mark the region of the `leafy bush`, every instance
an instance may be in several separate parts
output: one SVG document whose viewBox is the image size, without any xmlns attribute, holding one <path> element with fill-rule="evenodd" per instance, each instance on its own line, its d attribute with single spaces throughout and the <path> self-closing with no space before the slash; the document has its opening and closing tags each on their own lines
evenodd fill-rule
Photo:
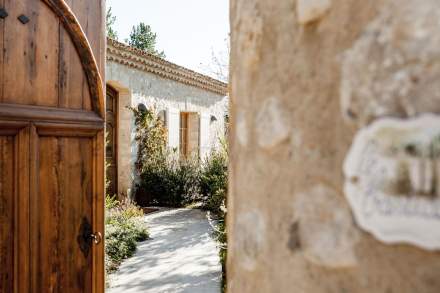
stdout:
<svg viewBox="0 0 440 293">
<path fill-rule="evenodd" d="M 125 259 L 133 255 L 136 250 L 137 242 L 148 239 L 148 232 L 146 227 L 142 220 L 143 213 L 142 210 L 129 201 L 119 202 L 115 198 L 107 196 L 106 199 L 106 220 L 105 218 L 106 229 L 105 240 L 106 238 L 105 249 L 105 262 L 107 274 L 117 269 L 121 262 Z"/>
<path fill-rule="evenodd" d="M 132 109 L 135 117 L 136 130 L 136 134 L 135 138 L 138 144 L 138 149 L 136 166 L 140 177 L 140 182 L 136 187 L 136 202 L 142 206 L 155 205 L 178 207 L 195 200 L 199 195 L 199 175 L 200 169 L 198 159 L 179 160 L 178 155 L 174 152 L 167 149 L 166 144 L 166 129 L 163 123 L 152 108 L 144 111 L 140 111 L 136 109 Z"/>
<path fill-rule="evenodd" d="M 202 167 L 198 158 L 180 159 L 176 153 L 167 149 L 166 144 L 166 130 L 162 122 L 155 113 L 154 108 L 141 111 L 132 108 L 135 117 L 136 131 L 136 140 L 138 144 L 138 150 L 136 166 L 140 177 L 140 182 L 136 187 L 136 202 L 142 206 L 154 205 L 178 207 L 197 201 L 203 201 L 204 207 L 216 213 L 221 213 L 220 207 L 225 204 L 227 189 L 227 158 L 226 143 L 222 143 L 222 150 L 213 152 L 205 161 Z"/>
<path fill-rule="evenodd" d="M 141 177 L 141 182 L 138 186 L 136 199 L 139 204 L 144 205 L 155 205 L 179 207 L 185 204 L 190 203 L 200 198 L 199 184 L 200 172 L 200 168 L 197 160 L 179 160 L 167 158 L 162 164 L 145 164 Z M 169 158 L 174 158 L 170 154 Z"/>
<path fill-rule="evenodd" d="M 119 202 L 116 198 L 116 196 L 106 196 L 105 201 L 105 206 L 106 210 L 110 210 L 117 207 L 120 203 Z"/>
<path fill-rule="evenodd" d="M 202 169 L 200 179 L 200 189 L 203 196 L 203 203 L 205 208 L 219 215 L 223 213 L 222 209 L 225 205 L 227 191 L 228 177 L 228 164 L 226 148 L 224 147 L 222 150 L 213 152 L 211 154 L 206 160 Z"/>
<path fill-rule="evenodd" d="M 226 292 L 226 278 L 227 272 L 226 272 L 227 250 L 227 241 L 226 226 L 225 219 L 223 218 L 224 219 L 219 221 L 218 230 L 215 234 L 216 238 L 219 243 L 219 250 L 220 262 L 222 266 L 222 292 Z"/>
</svg>

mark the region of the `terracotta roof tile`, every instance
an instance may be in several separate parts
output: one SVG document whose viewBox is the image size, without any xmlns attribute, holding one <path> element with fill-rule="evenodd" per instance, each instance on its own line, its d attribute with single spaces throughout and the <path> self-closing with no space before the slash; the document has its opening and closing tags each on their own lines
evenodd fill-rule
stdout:
<svg viewBox="0 0 440 293">
<path fill-rule="evenodd" d="M 130 46 L 107 37 L 107 60 L 115 62 L 134 68 L 154 74 L 164 78 L 170 79 L 178 82 L 196 87 L 222 95 L 227 95 L 228 89 L 228 85 L 225 83 L 210 77 L 170 62 L 154 55 Z"/>
</svg>

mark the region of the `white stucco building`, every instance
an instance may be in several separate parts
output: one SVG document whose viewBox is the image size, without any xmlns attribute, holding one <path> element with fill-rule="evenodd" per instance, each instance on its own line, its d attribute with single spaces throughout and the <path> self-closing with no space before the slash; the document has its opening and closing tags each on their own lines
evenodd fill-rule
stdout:
<svg viewBox="0 0 440 293">
<path fill-rule="evenodd" d="M 132 188 L 134 177 L 134 164 L 136 160 L 137 148 L 134 138 L 134 118 L 132 112 L 128 107 L 153 107 L 163 118 L 168 131 L 168 147 L 177 149 L 181 155 L 197 154 L 202 158 L 219 145 L 219 139 L 225 134 L 225 119 L 227 119 L 228 100 L 227 95 L 227 84 L 185 68 L 108 38 L 106 71 L 107 89 L 107 121 L 108 143 L 106 151 L 108 170 L 108 177 L 112 182 L 112 192 L 120 194 L 128 194 Z"/>
</svg>

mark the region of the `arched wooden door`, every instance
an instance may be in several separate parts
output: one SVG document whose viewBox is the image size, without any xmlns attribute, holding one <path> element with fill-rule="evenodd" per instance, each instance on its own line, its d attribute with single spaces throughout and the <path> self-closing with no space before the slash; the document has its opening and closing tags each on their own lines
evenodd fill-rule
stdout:
<svg viewBox="0 0 440 293">
<path fill-rule="evenodd" d="M 104 67 L 105 39 L 103 29 L 105 8 L 103 0 L 0 0 L 0 215 L 0 293 L 20 292 L 93 292 L 100 293 L 104 291 L 103 252 L 103 243 L 100 238 L 103 233 L 104 166 L 104 89 L 101 79 Z"/>
</svg>

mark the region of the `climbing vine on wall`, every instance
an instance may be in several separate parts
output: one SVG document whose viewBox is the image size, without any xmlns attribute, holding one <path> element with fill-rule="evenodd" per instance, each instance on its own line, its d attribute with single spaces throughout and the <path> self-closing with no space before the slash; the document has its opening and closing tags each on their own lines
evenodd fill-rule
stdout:
<svg viewBox="0 0 440 293">
<path fill-rule="evenodd" d="M 157 116 L 153 109 L 140 110 L 135 108 L 130 108 L 133 112 L 135 121 L 136 131 L 135 139 L 137 142 L 138 147 L 136 165 L 137 171 L 141 174 L 144 170 L 145 166 L 153 163 L 157 163 L 163 160 L 166 160 L 166 154 L 167 150 L 166 146 L 167 140 L 167 131 L 162 120 Z"/>
</svg>

